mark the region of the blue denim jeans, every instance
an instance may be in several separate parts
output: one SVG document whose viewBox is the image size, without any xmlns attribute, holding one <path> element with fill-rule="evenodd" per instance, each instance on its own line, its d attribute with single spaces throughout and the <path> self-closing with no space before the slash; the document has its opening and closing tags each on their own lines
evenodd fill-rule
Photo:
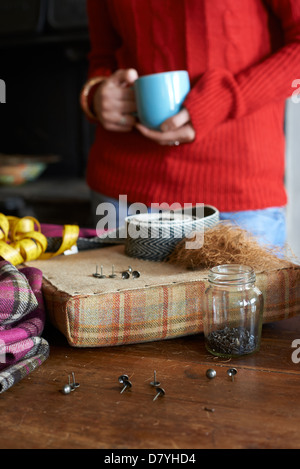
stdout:
<svg viewBox="0 0 300 469">
<path fill-rule="evenodd" d="M 286 240 L 286 212 L 285 207 L 274 207 L 265 209 L 234 212 L 220 212 L 220 220 L 227 220 L 231 222 L 253 234 L 262 245 L 275 246 L 280 248 L 284 247 Z M 92 192 L 92 211 L 96 224 L 99 217 L 95 216 L 97 207 L 100 203 L 107 203 L 112 204 L 115 208 L 115 215 L 111 221 L 110 227 L 112 228 L 116 227 L 116 220 L 117 222 L 117 226 L 122 225 L 127 214 L 127 209 L 128 205 L 119 206 L 119 201 L 117 200 L 98 193 Z"/>
<path fill-rule="evenodd" d="M 228 220 L 253 234 L 261 244 L 283 248 L 286 242 L 286 211 L 285 207 L 273 207 L 269 208 L 250 211 L 230 212 L 220 212 L 220 220 Z"/>
</svg>

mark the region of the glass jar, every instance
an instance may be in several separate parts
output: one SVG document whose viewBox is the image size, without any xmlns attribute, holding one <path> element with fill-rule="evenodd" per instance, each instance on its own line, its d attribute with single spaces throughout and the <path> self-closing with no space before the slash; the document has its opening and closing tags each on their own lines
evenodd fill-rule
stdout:
<svg viewBox="0 0 300 469">
<path fill-rule="evenodd" d="M 247 266 L 232 264 L 217 266 L 211 269 L 208 276 L 209 286 L 205 292 L 204 299 L 203 318 L 204 336 L 206 349 L 214 355 L 222 357 L 236 357 L 257 352 L 260 345 L 263 311 L 263 296 L 261 292 L 255 285 L 256 276 L 252 268 Z"/>
</svg>

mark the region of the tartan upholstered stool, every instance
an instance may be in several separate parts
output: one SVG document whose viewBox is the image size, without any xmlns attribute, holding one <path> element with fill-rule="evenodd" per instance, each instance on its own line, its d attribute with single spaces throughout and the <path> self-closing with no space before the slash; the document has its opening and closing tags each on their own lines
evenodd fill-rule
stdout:
<svg viewBox="0 0 300 469">
<path fill-rule="evenodd" d="M 146 261 L 127 257 L 122 246 L 118 245 L 90 251 L 84 251 L 74 255 L 57 257 L 46 261 L 35 261 L 28 263 L 44 272 L 42 289 L 48 318 L 65 336 L 72 347 L 101 347 L 161 340 L 201 333 L 203 329 L 201 299 L 207 285 L 207 270 L 189 271 L 177 266 L 162 262 Z M 256 283 L 264 296 L 264 323 L 277 321 L 300 314 L 300 266 L 260 272 L 256 272 Z M 129 265 L 141 274 L 139 278 L 122 279 L 121 272 L 128 269 Z M 103 266 L 103 272 L 108 277 L 100 279 L 93 276 L 97 265 Z M 117 278 L 109 278 L 113 264 Z"/>
</svg>

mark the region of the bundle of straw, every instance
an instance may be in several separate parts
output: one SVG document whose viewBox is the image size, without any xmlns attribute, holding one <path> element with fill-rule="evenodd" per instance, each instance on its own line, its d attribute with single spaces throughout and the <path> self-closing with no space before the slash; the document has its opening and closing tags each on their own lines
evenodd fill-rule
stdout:
<svg viewBox="0 0 300 469">
<path fill-rule="evenodd" d="M 192 269 L 199 268 L 210 268 L 218 265 L 229 264 L 239 264 L 249 266 L 258 271 L 277 269 L 295 266 L 290 260 L 285 259 L 282 253 L 279 249 L 262 245 L 248 232 L 235 225 L 220 222 L 219 224 L 204 232 L 204 240 L 203 245 L 195 249 L 186 249 L 186 239 L 181 241 L 176 247 L 167 260 L 167 262 L 180 265 L 184 267 Z M 193 239 L 187 241 L 191 243 Z M 195 234 L 194 240 L 197 239 Z"/>
</svg>

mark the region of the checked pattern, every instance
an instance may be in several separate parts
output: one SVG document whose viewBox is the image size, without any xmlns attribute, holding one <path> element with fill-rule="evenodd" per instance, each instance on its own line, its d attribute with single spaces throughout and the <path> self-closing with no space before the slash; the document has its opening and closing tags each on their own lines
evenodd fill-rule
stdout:
<svg viewBox="0 0 300 469">
<path fill-rule="evenodd" d="M 48 342 L 41 337 L 45 322 L 45 312 L 42 291 L 42 274 L 38 269 L 26 267 L 19 270 L 7 261 L 0 261 L 0 351 L 1 355 L 0 366 L 0 393 L 3 393 L 13 386 L 39 366 L 46 360 L 49 354 L 49 347 Z"/>
</svg>

